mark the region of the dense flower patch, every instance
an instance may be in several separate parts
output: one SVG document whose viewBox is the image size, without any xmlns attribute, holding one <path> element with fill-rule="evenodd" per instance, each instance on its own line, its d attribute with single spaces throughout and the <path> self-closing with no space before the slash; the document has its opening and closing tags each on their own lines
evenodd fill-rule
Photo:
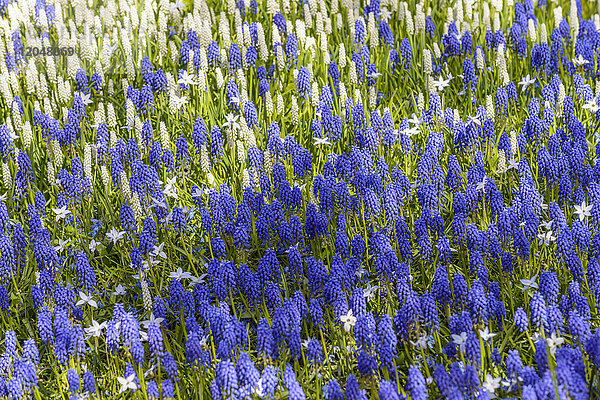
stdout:
<svg viewBox="0 0 600 400">
<path fill-rule="evenodd" d="M 0 314 L 4 340 L 0 347 L 0 398 L 275 399 L 490 399 L 496 397 L 532 399 L 583 399 L 599 397 L 600 337 L 600 166 L 598 155 L 600 17 L 596 5 L 578 0 L 558 4 L 544 0 L 425 2 L 389 0 L 230 0 L 226 1 L 112 0 L 0 0 L 0 152 L 2 171 L 0 210 Z"/>
</svg>

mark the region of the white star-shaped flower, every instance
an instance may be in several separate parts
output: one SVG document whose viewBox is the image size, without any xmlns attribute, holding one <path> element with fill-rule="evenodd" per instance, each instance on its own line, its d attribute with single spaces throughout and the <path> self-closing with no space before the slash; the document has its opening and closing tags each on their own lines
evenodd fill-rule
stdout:
<svg viewBox="0 0 600 400">
<path fill-rule="evenodd" d="M 549 221 L 540 223 L 541 227 L 547 230 L 551 230 L 552 228 L 553 221 L 551 220 Z"/>
<path fill-rule="evenodd" d="M 95 252 L 97 247 L 100 243 L 96 241 L 92 238 L 89 244 L 89 249 L 92 253 Z"/>
<path fill-rule="evenodd" d="M 200 197 L 205 193 L 204 189 L 196 187 L 194 187 L 191 192 L 191 196 L 194 198 L 196 198 Z"/>
<path fill-rule="evenodd" d="M 518 84 L 522 86 L 522 91 L 524 91 L 526 90 L 528 86 L 532 85 L 535 81 L 535 79 L 530 77 L 530 76 L 528 73 Z"/>
<path fill-rule="evenodd" d="M 188 74 L 187 70 L 185 70 L 182 72 L 182 76 L 178 79 L 178 83 L 180 84 L 189 85 L 193 85 L 198 84 L 196 83 L 194 75 L 192 75 Z"/>
<path fill-rule="evenodd" d="M 582 107 L 582 108 L 587 110 L 594 114 L 599 110 L 600 110 L 600 107 L 598 106 L 596 98 L 592 98 L 591 100 L 586 102 Z"/>
<path fill-rule="evenodd" d="M 107 233 L 107 238 L 115 244 L 120 240 L 124 238 L 126 232 L 124 231 L 118 231 L 115 227 L 111 227 L 113 228 Z"/>
<path fill-rule="evenodd" d="M 507 168 L 508 170 L 513 169 L 517 170 L 518 168 L 519 163 L 514 159 L 511 159 L 508 164 Z"/>
<path fill-rule="evenodd" d="M 176 271 L 170 273 L 169 276 L 170 278 L 178 280 L 187 279 L 192 279 L 193 275 L 189 272 L 184 272 L 181 267 L 178 267 Z"/>
<path fill-rule="evenodd" d="M 378 72 L 374 72 L 372 73 L 368 73 L 367 76 L 369 78 L 376 79 L 382 75 L 382 74 Z"/>
<path fill-rule="evenodd" d="M 483 125 L 482 124 L 480 118 L 476 116 L 472 117 L 469 117 L 469 119 L 468 123 L 473 123 L 479 126 Z"/>
<path fill-rule="evenodd" d="M 94 308 L 97 308 L 98 306 L 97 302 L 93 299 L 91 295 L 87 295 L 87 294 L 81 291 L 79 293 L 80 297 L 80 300 L 76 302 L 77 307 L 82 305 L 87 304 Z"/>
<path fill-rule="evenodd" d="M 565 341 L 564 337 L 557 336 L 556 332 L 553 332 L 551 336 L 551 337 L 546 339 L 548 345 L 552 356 L 554 356 L 558 347 L 558 346 L 562 345 Z"/>
<path fill-rule="evenodd" d="M 466 348 L 467 334 L 466 332 L 462 332 L 460 335 L 452 334 L 452 338 L 454 343 L 459 346 L 460 352 L 464 352 Z"/>
<path fill-rule="evenodd" d="M 491 333 L 488 328 L 487 325 L 483 330 L 479 329 L 479 332 L 481 339 L 487 342 L 490 339 L 496 336 L 498 334 L 494 333 Z"/>
<path fill-rule="evenodd" d="M 411 137 L 420 133 L 420 126 L 418 125 L 414 125 L 414 126 L 402 130 L 401 133 L 408 136 L 409 137 Z"/>
<path fill-rule="evenodd" d="M 99 337 L 102 335 L 102 331 L 106 326 L 106 322 L 99 323 L 93 319 L 92 320 L 92 325 L 89 327 L 85 328 L 85 332 L 88 336 L 89 337 Z"/>
<path fill-rule="evenodd" d="M 119 284 L 115 287 L 115 288 L 114 292 L 112 294 L 116 296 L 126 295 L 126 289 L 123 285 Z"/>
<path fill-rule="evenodd" d="M 314 145 L 317 146 L 324 145 L 331 146 L 331 143 L 327 137 L 323 138 L 313 137 L 314 141 Z"/>
<path fill-rule="evenodd" d="M 184 95 L 180 97 L 174 94 L 173 94 L 171 98 L 171 100 L 176 109 L 180 111 L 181 107 L 188 103 L 188 97 L 185 95 Z"/>
<path fill-rule="evenodd" d="M 379 288 L 379 286 L 375 285 L 370 285 L 372 284 L 368 283 L 366 288 L 363 289 L 363 293 L 364 297 L 367 299 L 367 302 L 371 301 L 374 297 L 376 293 Z"/>
<path fill-rule="evenodd" d="M 111 44 L 107 43 L 104 48 L 103 51 L 103 56 L 107 58 L 108 59 L 112 56 L 118 47 L 118 43 L 113 44 L 115 45 L 109 45 Z"/>
<path fill-rule="evenodd" d="M 198 277 L 194 277 L 190 278 L 190 286 L 193 286 L 197 284 L 201 284 L 205 282 L 205 277 L 206 279 L 207 274 L 202 274 Z"/>
<path fill-rule="evenodd" d="M 163 321 L 164 323 L 164 318 L 156 318 L 152 312 L 150 315 L 150 318 L 147 320 L 142 321 L 141 324 L 144 328 L 144 329 L 148 329 L 149 325 L 152 324 L 160 325 Z"/>
<path fill-rule="evenodd" d="M 489 372 L 486 376 L 486 380 L 483 382 L 482 387 L 483 390 L 486 391 L 491 398 L 495 398 L 495 391 L 499 388 L 500 388 L 502 378 L 498 377 L 494 378 Z"/>
<path fill-rule="evenodd" d="M 420 126 L 422 123 L 421 119 L 413 113 L 411 116 L 410 120 L 409 118 L 408 121 L 409 123 L 415 125 Z"/>
<path fill-rule="evenodd" d="M 151 199 L 153 204 L 149 207 L 151 208 L 156 207 L 164 208 L 162 209 L 168 210 L 168 207 L 165 201 L 162 201 L 152 197 L 152 199 Z"/>
<path fill-rule="evenodd" d="M 432 82 L 434 86 L 438 91 L 442 91 L 447 87 L 449 86 L 450 79 L 444 79 L 441 77 L 437 80 L 434 79 Z"/>
<path fill-rule="evenodd" d="M 346 332 L 350 332 L 350 330 L 355 324 L 357 319 L 356 318 L 353 314 L 353 313 L 352 309 L 349 309 L 346 315 L 343 315 L 339 317 L 341 322 L 344 324 L 344 328 Z"/>
<path fill-rule="evenodd" d="M 579 56 L 571 61 L 573 61 L 573 62 L 576 67 L 580 67 L 589 63 L 589 61 L 583 58 L 583 57 L 580 53 Z"/>
<path fill-rule="evenodd" d="M 76 95 L 80 97 L 84 105 L 88 105 L 92 103 L 91 95 L 92 94 L 88 93 L 77 92 Z"/>
<path fill-rule="evenodd" d="M 169 7 L 170 12 L 172 15 L 175 11 L 179 10 L 182 10 L 185 6 L 185 4 L 180 0 L 176 0 L 175 3 L 171 4 Z"/>
<path fill-rule="evenodd" d="M 485 186 L 488 178 L 485 176 L 484 176 L 483 180 L 477 184 L 476 189 L 478 191 L 483 191 L 485 194 Z"/>
<path fill-rule="evenodd" d="M 56 214 L 55 221 L 60 221 L 58 220 L 64 219 L 69 215 L 71 214 L 71 211 L 67 209 L 67 208 L 66 204 L 65 206 L 58 208 L 54 208 L 52 209 L 55 214 Z"/>
<path fill-rule="evenodd" d="M 153 249 L 150 254 L 153 257 L 160 257 L 164 259 L 167 259 L 167 256 L 163 249 L 165 244 L 164 241 L 157 246 L 155 245 Z"/>
<path fill-rule="evenodd" d="M 586 217 L 591 216 L 591 210 L 593 206 L 591 205 L 586 205 L 586 201 L 583 201 L 581 205 L 575 205 L 575 212 L 579 217 L 579 221 L 583 221 Z"/>
<path fill-rule="evenodd" d="M 119 394 L 123 393 L 129 390 L 135 390 L 137 389 L 137 385 L 135 382 L 135 374 L 130 374 L 127 378 L 121 377 L 117 377 L 118 382 L 121 386 L 119 392 Z"/>
<path fill-rule="evenodd" d="M 552 235 L 552 230 L 550 230 L 545 233 L 542 233 L 537 235 L 538 239 L 538 245 L 543 245 L 541 244 L 548 246 L 551 242 L 556 240 L 556 237 Z"/>
<path fill-rule="evenodd" d="M 240 127 L 239 123 L 237 121 L 239 117 L 240 116 L 236 115 L 230 113 L 225 116 L 226 120 L 226 122 L 222 125 L 225 127 L 229 127 L 234 130 L 238 130 Z"/>
<path fill-rule="evenodd" d="M 69 243 L 70 241 L 71 240 L 66 240 L 66 241 L 60 238 L 58 240 L 58 245 L 53 248 L 59 253 L 63 251 Z"/>
<path fill-rule="evenodd" d="M 427 336 L 425 335 L 423 335 L 419 337 L 416 342 L 410 341 L 412 345 L 418 348 L 425 349 L 428 347 L 427 340 Z"/>
<path fill-rule="evenodd" d="M 172 177 L 174 178 L 168 178 L 166 183 L 165 188 L 163 191 L 164 195 L 168 197 L 172 197 L 176 199 L 178 199 L 177 189 L 176 182 L 177 177 Z"/>
</svg>

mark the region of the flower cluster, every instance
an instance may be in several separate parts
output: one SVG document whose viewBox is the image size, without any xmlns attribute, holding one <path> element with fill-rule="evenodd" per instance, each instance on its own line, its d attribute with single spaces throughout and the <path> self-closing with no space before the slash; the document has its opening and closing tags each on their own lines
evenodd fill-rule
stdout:
<svg viewBox="0 0 600 400">
<path fill-rule="evenodd" d="M 69 398 L 234 399 L 394 399 L 591 398 L 598 395 L 600 359 L 600 175 L 599 94 L 600 15 L 597 8 L 583 1 L 462 1 L 434 4 L 418 0 L 283 0 L 59 2 L 61 1 L 0 1 L 0 167 L 0 323 L 5 332 L 0 362 L 0 398 Z M 74 48 L 71 55 L 29 54 L 24 48 Z"/>
</svg>

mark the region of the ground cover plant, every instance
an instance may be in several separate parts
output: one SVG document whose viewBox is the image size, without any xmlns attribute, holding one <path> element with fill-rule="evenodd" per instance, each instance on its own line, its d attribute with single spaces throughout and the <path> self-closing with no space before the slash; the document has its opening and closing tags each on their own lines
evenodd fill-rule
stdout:
<svg viewBox="0 0 600 400">
<path fill-rule="evenodd" d="M 0 328 L 0 397 L 12 399 L 349 399 L 583 399 L 598 398 L 600 357 L 600 229 L 599 98 L 600 4 L 582 1 L 534 1 L 262 0 L 173 2 L 168 0 L 0 0 Z"/>
</svg>

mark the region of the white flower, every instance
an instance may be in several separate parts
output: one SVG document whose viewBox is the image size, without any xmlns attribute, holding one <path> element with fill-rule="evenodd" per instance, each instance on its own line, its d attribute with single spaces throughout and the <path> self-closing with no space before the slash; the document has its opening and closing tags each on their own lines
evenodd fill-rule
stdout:
<svg viewBox="0 0 600 400">
<path fill-rule="evenodd" d="M 97 247 L 100 243 L 96 241 L 92 238 L 89 244 L 89 249 L 92 253 L 95 252 Z"/>
<path fill-rule="evenodd" d="M 425 335 L 423 335 L 419 337 L 416 342 L 410 341 L 412 345 L 418 348 L 425 349 L 426 349 L 428 345 L 427 342 L 427 336 Z"/>
<path fill-rule="evenodd" d="M 581 54 L 578 57 L 572 60 L 576 67 L 579 67 L 585 65 L 589 63 L 589 61 L 583 58 Z"/>
<path fill-rule="evenodd" d="M 552 235 L 552 230 L 550 230 L 545 233 L 539 234 L 537 235 L 538 239 L 538 243 L 539 245 L 543 244 L 547 246 L 550 245 L 551 242 L 556 240 L 556 237 Z"/>
<path fill-rule="evenodd" d="M 553 229 L 552 228 L 553 221 L 551 219 L 550 221 L 544 222 L 541 223 L 541 225 L 544 229 L 549 230 Z"/>
<path fill-rule="evenodd" d="M 177 176 L 172 178 L 167 178 L 167 182 L 163 191 L 164 195 L 168 197 L 172 197 L 176 199 L 178 199 L 176 183 Z"/>
<path fill-rule="evenodd" d="M 361 267 L 360 267 L 356 269 L 355 276 L 359 278 L 360 278 L 364 275 L 368 275 L 368 271 L 365 269 Z"/>
<path fill-rule="evenodd" d="M 262 376 L 261 376 L 257 383 L 256 387 L 254 387 L 254 392 L 259 398 L 263 398 L 265 393 L 264 394 L 264 390 L 262 382 Z"/>
<path fill-rule="evenodd" d="M 126 378 L 121 377 L 117 377 L 118 382 L 121 384 L 120 391 L 119 389 L 119 394 L 126 392 L 128 390 L 135 390 L 137 389 L 137 385 L 135 382 L 135 374 L 131 374 Z"/>
<path fill-rule="evenodd" d="M 544 337 L 539 333 L 541 332 L 535 332 L 533 336 L 529 338 L 533 341 L 532 342 L 536 343 L 540 341 L 540 340 L 544 340 Z"/>
<path fill-rule="evenodd" d="M 75 95 L 80 97 L 84 105 L 88 105 L 92 103 L 91 95 L 92 94 L 88 93 L 77 92 Z"/>
<path fill-rule="evenodd" d="M 371 72 L 373 73 L 368 73 L 367 76 L 369 78 L 376 79 L 383 74 L 379 73 L 380 72 Z"/>
<path fill-rule="evenodd" d="M 174 105 L 177 110 L 181 109 L 181 107 L 188 103 L 188 97 L 185 95 L 178 97 L 177 95 L 173 94 L 171 98 L 172 101 Z"/>
<path fill-rule="evenodd" d="M 193 286 L 197 284 L 201 284 L 205 282 L 205 277 L 206 279 L 207 274 L 202 274 L 198 277 L 191 277 L 190 286 Z"/>
<path fill-rule="evenodd" d="M 185 6 L 185 4 L 180 0 L 175 0 L 177 1 L 169 6 L 170 12 L 172 14 L 177 10 L 183 9 Z"/>
<path fill-rule="evenodd" d="M 580 222 L 581 221 L 583 221 L 587 216 L 591 216 L 591 213 L 592 205 L 586 205 L 585 200 L 584 200 L 581 205 L 575 205 L 575 214 L 578 214 Z"/>
<path fill-rule="evenodd" d="M 235 130 L 239 129 L 240 125 L 237 121 L 239 117 L 230 113 L 225 116 L 226 120 L 226 122 L 222 125 L 225 127 L 230 127 Z"/>
<path fill-rule="evenodd" d="M 107 237 L 115 244 L 120 240 L 124 238 L 126 232 L 124 231 L 119 231 L 114 227 L 112 227 L 111 231 L 107 232 Z"/>
<path fill-rule="evenodd" d="M 449 86 L 449 81 L 450 83 L 451 78 L 444 80 L 444 79 L 440 77 L 439 80 L 435 80 L 435 78 L 432 82 L 433 84 L 437 89 L 439 91 L 443 91 L 444 89 L 445 88 Z"/>
<path fill-rule="evenodd" d="M 419 117 L 415 116 L 417 115 L 413 113 L 410 119 L 408 119 L 408 122 L 411 124 L 418 126 L 422 124 L 422 122 Z"/>
<path fill-rule="evenodd" d="M 54 208 L 52 209 L 55 214 L 56 214 L 55 221 L 58 221 L 65 218 L 72 213 L 68 210 L 66 205 L 64 206 L 60 208 Z"/>
<path fill-rule="evenodd" d="M 419 125 L 415 125 L 411 127 L 406 129 L 402 129 L 401 133 L 411 137 L 420 133 L 420 127 Z"/>
<path fill-rule="evenodd" d="M 123 285 L 119 284 L 115 287 L 115 290 L 112 294 L 116 296 L 126 295 L 126 289 Z"/>
<path fill-rule="evenodd" d="M 523 285 L 523 289 L 522 290 L 523 292 L 530 288 L 533 289 L 538 289 L 538 285 L 536 281 L 537 279 L 537 274 L 535 274 L 529 279 L 520 279 L 520 281 Z"/>
<path fill-rule="evenodd" d="M 106 326 L 106 322 L 99 323 L 96 321 L 92 319 L 92 324 L 89 328 L 85 328 L 85 333 L 90 337 L 98 337 L 102 335 L 102 331 Z"/>
<path fill-rule="evenodd" d="M 92 307 L 97 308 L 98 306 L 97 301 L 93 300 L 92 296 L 89 296 L 85 293 L 81 291 L 79 293 L 81 299 L 75 304 L 78 306 L 82 306 L 80 305 L 88 304 Z"/>
<path fill-rule="evenodd" d="M 160 243 L 159 246 L 156 246 L 156 244 L 150 254 L 153 257 L 160 257 L 164 259 L 167 259 L 167 255 L 166 254 L 163 250 L 165 243 L 163 242 L 164 243 Z"/>
<path fill-rule="evenodd" d="M 339 317 L 341 322 L 344 324 L 344 328 L 346 332 L 350 332 L 350 330 L 355 324 L 357 319 L 356 318 L 353 314 L 352 309 L 349 309 L 347 314 Z"/>
<path fill-rule="evenodd" d="M 548 345 L 552 356 L 554 356 L 558 346 L 562 345 L 565 341 L 566 340 L 562 337 L 556 335 L 556 332 L 553 332 L 551 336 L 551 337 L 546 339 Z"/>
<path fill-rule="evenodd" d="M 152 203 L 153 203 L 150 207 L 150 208 L 157 207 L 164 208 L 162 209 L 168 210 L 168 207 L 164 201 L 161 201 L 153 197 L 152 198 Z"/>
<path fill-rule="evenodd" d="M 482 124 L 480 119 L 476 116 L 474 117 L 469 117 L 469 119 L 468 123 L 474 123 L 479 126 L 483 125 Z"/>
<path fill-rule="evenodd" d="M 522 91 L 524 91 L 526 90 L 528 86 L 532 85 L 535 81 L 535 80 L 533 77 L 532 79 L 528 73 L 526 76 L 527 77 L 522 78 L 521 82 L 517 83 L 522 86 Z"/>
<path fill-rule="evenodd" d="M 485 175 L 483 179 L 480 183 L 477 184 L 476 189 L 478 191 L 483 191 L 485 194 L 485 186 L 488 178 Z"/>
<path fill-rule="evenodd" d="M 460 335 L 452 334 L 453 342 L 457 345 L 459 346 L 461 352 L 464 352 L 466 348 L 467 334 L 466 332 L 462 332 Z"/>
<path fill-rule="evenodd" d="M 323 138 L 321 138 L 313 137 L 315 146 L 324 145 L 331 146 L 331 143 L 327 137 Z"/>
<path fill-rule="evenodd" d="M 152 374 L 156 368 L 156 364 L 152 364 L 149 369 L 144 372 L 143 376 L 146 378 Z"/>
<path fill-rule="evenodd" d="M 155 260 L 155 259 L 151 257 L 147 260 L 143 260 L 142 263 L 142 264 L 144 271 L 148 271 L 152 269 L 152 267 L 153 267 L 159 264 L 160 262 L 159 260 Z"/>
<path fill-rule="evenodd" d="M 191 196 L 194 198 L 200 197 L 205 193 L 204 189 L 196 187 L 193 187 L 191 191 Z"/>
<path fill-rule="evenodd" d="M 518 162 L 516 160 L 512 159 L 511 159 L 508 164 L 507 168 L 508 170 L 513 169 L 517 170 L 518 168 Z"/>
<path fill-rule="evenodd" d="M 482 331 L 480 328 L 479 332 L 481 339 L 487 342 L 490 339 L 496 336 L 498 334 L 494 333 L 490 333 L 488 327 L 486 326 Z"/>
<path fill-rule="evenodd" d="M 155 318 L 153 313 L 151 313 L 150 316 L 151 317 L 147 320 L 142 321 L 141 324 L 144 328 L 144 329 L 148 329 L 149 325 L 155 323 L 153 324 L 160 325 L 164 320 L 164 318 Z"/>
<path fill-rule="evenodd" d="M 492 375 L 488 374 L 486 376 L 486 380 L 483 382 L 482 387 L 488 394 L 494 398 L 495 398 L 495 392 L 499 387 L 500 389 L 500 383 L 502 379 L 499 377 L 494 378 Z"/>
<path fill-rule="evenodd" d="M 597 103 L 596 98 L 591 98 L 593 99 L 585 103 L 582 107 L 584 109 L 586 109 L 592 113 L 594 113 L 595 114 L 600 108 Z"/>
<path fill-rule="evenodd" d="M 363 288 L 363 294 L 367 301 L 368 302 L 373 299 L 379 287 L 376 285 L 372 286 L 369 282 L 364 290 Z"/>
<path fill-rule="evenodd" d="M 169 277 L 177 280 L 188 279 L 194 278 L 193 277 L 193 275 L 189 272 L 184 272 L 181 267 L 178 267 L 176 271 L 169 273 Z"/>
<path fill-rule="evenodd" d="M 194 85 L 197 83 L 194 78 L 195 78 L 194 75 L 190 75 L 186 70 L 184 70 L 181 77 L 178 81 L 179 84 L 190 85 Z"/>
<path fill-rule="evenodd" d="M 57 246 L 54 246 L 54 249 L 58 252 L 60 253 L 61 252 L 65 249 L 67 245 L 70 241 L 69 240 L 65 241 L 60 238 L 59 237 L 58 242 L 59 242 Z"/>
</svg>

